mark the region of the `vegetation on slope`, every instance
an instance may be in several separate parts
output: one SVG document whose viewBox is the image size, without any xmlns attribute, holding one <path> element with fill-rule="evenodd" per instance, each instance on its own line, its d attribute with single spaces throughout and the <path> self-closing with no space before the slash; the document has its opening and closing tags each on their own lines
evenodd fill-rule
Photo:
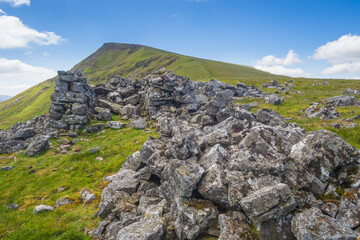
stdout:
<svg viewBox="0 0 360 240">
<path fill-rule="evenodd" d="M 81 70 L 92 84 L 103 82 L 110 79 L 111 77 L 119 75 L 124 77 L 137 78 L 143 77 L 162 67 L 165 67 L 177 74 L 186 76 L 193 80 L 200 80 L 207 81 L 213 78 L 220 80 L 238 80 L 240 81 L 248 79 L 265 80 L 275 76 L 269 73 L 260 71 L 250 67 L 220 62 L 190 57 L 168 52 L 153 48 L 140 45 L 108 43 L 105 44 L 94 53 L 75 66 L 72 70 Z M 11 99 L 5 102 L 0 103 L 0 129 L 8 129 L 16 122 L 29 120 L 35 116 L 48 112 L 50 104 L 50 96 L 54 87 L 54 81 L 49 80 L 27 90 Z M 278 78 L 284 78 L 278 75 Z"/>
<path fill-rule="evenodd" d="M 57 148 L 62 144 L 73 139 L 64 137 L 50 141 L 53 148 L 35 157 L 28 157 L 22 153 L 12 155 L 17 158 L 3 158 L 8 155 L 0 155 L 0 165 L 15 167 L 10 171 L 0 171 L 0 239 L 26 239 L 30 240 L 47 239 L 90 239 L 84 232 L 85 228 L 93 228 L 98 224 L 99 218 L 93 215 L 97 212 L 101 196 L 101 190 L 106 186 L 107 182 L 103 182 L 103 178 L 116 173 L 129 155 L 139 150 L 149 136 L 157 137 L 153 130 L 149 131 L 138 130 L 131 128 L 116 130 L 107 129 L 103 132 L 90 134 L 86 133 L 78 135 L 81 141 L 72 145 L 70 153 L 65 155 L 59 154 Z M 42 204 L 54 206 L 57 199 L 67 197 L 75 201 L 71 204 L 58 207 L 52 212 L 37 214 L 32 213 L 35 206 Z M 83 204 L 79 198 L 83 188 L 91 189 L 96 195 L 95 201 L 89 204 Z M 12 203 L 20 204 L 17 210 L 7 210 L 6 206 Z M 92 154 L 86 151 L 96 146 L 100 146 L 100 152 Z M 94 160 L 99 156 L 103 157 L 104 161 Z M 34 173 L 28 173 L 32 169 L 36 169 Z M 57 188 L 65 188 L 59 192 Z"/>
</svg>

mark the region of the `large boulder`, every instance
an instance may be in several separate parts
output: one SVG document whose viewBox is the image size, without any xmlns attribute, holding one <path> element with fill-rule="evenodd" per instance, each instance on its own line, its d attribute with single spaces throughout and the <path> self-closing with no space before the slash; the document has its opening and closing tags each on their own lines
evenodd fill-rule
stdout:
<svg viewBox="0 0 360 240">
<path fill-rule="evenodd" d="M 48 148 L 50 141 L 50 136 L 46 135 L 36 135 L 38 136 L 34 137 L 25 151 L 25 154 L 29 156 L 33 156 L 36 154 L 40 153 Z"/>
</svg>

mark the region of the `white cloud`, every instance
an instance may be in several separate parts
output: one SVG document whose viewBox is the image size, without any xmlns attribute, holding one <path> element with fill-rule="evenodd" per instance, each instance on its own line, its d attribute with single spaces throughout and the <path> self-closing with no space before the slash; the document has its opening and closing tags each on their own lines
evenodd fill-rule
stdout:
<svg viewBox="0 0 360 240">
<path fill-rule="evenodd" d="M 257 65 L 254 67 L 260 70 L 272 73 L 272 74 L 283 75 L 294 77 L 304 77 L 309 75 L 300 68 L 287 68 L 283 66 L 261 66 Z"/>
<path fill-rule="evenodd" d="M 308 76 L 308 74 L 304 72 L 301 68 L 287 68 L 284 66 L 288 66 L 296 64 L 302 62 L 297 55 L 293 50 L 290 50 L 286 56 L 285 58 L 279 58 L 272 55 L 264 56 L 261 60 L 257 61 L 254 67 L 260 70 L 269 72 L 274 74 L 291 76 L 294 77 L 299 77 Z"/>
<path fill-rule="evenodd" d="M 355 74 L 360 73 L 360 61 L 356 62 L 352 62 L 339 64 L 336 64 L 328 68 L 325 69 L 320 73 L 325 74 L 339 74 L 343 73 L 348 74 Z"/>
<path fill-rule="evenodd" d="M 28 47 L 31 43 L 41 45 L 46 45 L 59 44 L 62 39 L 61 37 L 57 35 L 53 32 L 40 32 L 25 25 L 23 23 L 19 18 L 12 16 L 0 15 L 0 49 L 17 48 Z"/>
<path fill-rule="evenodd" d="M 26 5 L 29 6 L 30 4 L 30 0 L 0 0 L 0 2 L 5 2 L 9 3 L 14 6 L 17 7 L 22 5 Z"/>
<path fill-rule="evenodd" d="M 296 53 L 292 50 L 290 50 L 285 58 L 278 58 L 272 55 L 269 55 L 264 57 L 260 60 L 256 62 L 256 65 L 265 66 L 276 66 L 281 65 L 288 66 L 302 62 L 298 57 Z"/>
<path fill-rule="evenodd" d="M 341 36 L 339 39 L 329 42 L 317 48 L 314 53 L 311 57 L 317 60 L 326 60 L 332 66 L 325 69 L 320 73 L 325 75 L 336 74 L 347 74 L 351 75 L 360 73 L 360 36 L 349 34 Z"/>
<path fill-rule="evenodd" d="M 0 95 L 15 95 L 28 88 L 29 87 L 41 82 L 52 77 L 56 76 L 56 71 L 42 67 L 33 66 L 22 62 L 19 60 L 11 60 L 4 58 L 0 58 Z"/>
<path fill-rule="evenodd" d="M 6 15 L 6 14 L 1 8 L 0 11 L 0 15 Z"/>
<path fill-rule="evenodd" d="M 327 42 L 325 45 L 318 47 L 312 57 L 313 58 L 319 60 L 326 60 L 333 65 L 338 64 L 355 61 L 360 61 L 360 36 L 349 34 L 342 36 L 337 40 L 331 42 Z"/>
</svg>

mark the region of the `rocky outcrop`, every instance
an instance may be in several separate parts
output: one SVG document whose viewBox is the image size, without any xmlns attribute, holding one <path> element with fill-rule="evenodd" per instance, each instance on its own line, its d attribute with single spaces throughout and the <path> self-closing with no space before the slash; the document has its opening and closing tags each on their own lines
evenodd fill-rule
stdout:
<svg viewBox="0 0 360 240">
<path fill-rule="evenodd" d="M 90 117 L 95 106 L 95 93 L 93 88 L 87 84 L 87 79 L 83 77 L 81 72 L 72 73 L 72 72 L 58 71 L 58 76 L 55 81 L 55 88 L 53 93 L 51 96 L 52 103 L 50 107 L 50 117 L 56 120 L 60 120 L 66 125 L 66 129 L 73 131 L 78 130 L 83 127 L 88 123 Z"/>
<path fill-rule="evenodd" d="M 319 118 L 326 121 L 326 120 L 333 119 L 338 119 L 340 116 L 340 112 L 338 112 L 334 105 L 330 104 L 329 104 L 325 106 L 319 107 L 319 104 L 314 104 L 305 110 L 305 112 L 308 118 Z"/>
<path fill-rule="evenodd" d="M 337 96 L 325 99 L 323 100 L 325 101 L 329 104 L 331 104 L 337 106 L 353 106 L 360 105 L 360 101 L 355 98 L 357 97 L 353 96 L 343 95 L 341 96 Z"/>
<path fill-rule="evenodd" d="M 352 89 L 348 88 L 342 92 L 344 93 L 342 94 L 355 95 L 360 95 L 360 90 L 358 89 Z"/>
<path fill-rule="evenodd" d="M 132 82 L 132 87 L 126 86 L 112 90 L 106 85 L 96 90 L 102 94 L 98 100 L 104 99 L 106 95 L 116 96 L 119 106 L 118 110 L 133 108 L 140 109 L 140 114 L 154 121 L 156 128 L 160 135 L 158 139 L 150 138 L 146 141 L 141 150 L 129 156 L 118 173 L 103 179 L 110 182 L 103 190 L 98 214 L 102 219 L 98 227 L 91 232 L 95 238 L 106 239 L 197 239 L 211 237 L 222 239 L 258 239 L 260 234 L 262 239 L 319 239 L 312 236 L 328 236 L 320 239 L 330 239 L 337 236 L 349 239 L 356 235 L 354 231 L 359 225 L 358 213 L 355 207 L 349 203 L 343 203 L 338 215 L 332 213 L 336 207 L 316 200 L 314 196 L 322 196 L 331 186 L 343 188 L 355 183 L 358 178 L 355 174 L 360 160 L 360 155 L 357 149 L 343 141 L 339 136 L 328 131 L 317 131 L 307 133 L 296 124 L 289 124 L 278 114 L 272 110 L 262 109 L 255 114 L 234 105 L 232 101 L 233 96 L 245 95 L 250 90 L 241 84 L 235 87 L 215 81 L 207 83 L 196 83 L 167 71 L 159 70 L 143 80 Z M 139 94 L 138 102 L 124 105 L 124 97 L 132 97 L 134 92 Z M 353 216 L 351 221 L 346 220 L 343 216 Z M 309 219 L 314 219 L 313 225 L 308 225 Z M 140 90 L 143 83 L 147 89 Z M 254 226 L 258 226 L 259 230 L 254 230 Z"/>
</svg>

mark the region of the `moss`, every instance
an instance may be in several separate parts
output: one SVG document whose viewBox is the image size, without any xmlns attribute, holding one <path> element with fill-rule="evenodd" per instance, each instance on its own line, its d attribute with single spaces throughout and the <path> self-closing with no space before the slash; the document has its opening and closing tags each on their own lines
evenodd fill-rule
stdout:
<svg viewBox="0 0 360 240">
<path fill-rule="evenodd" d="M 250 239 L 253 240 L 260 240 L 261 238 L 260 232 L 257 228 L 256 224 L 253 222 L 249 220 L 248 221 L 248 230 L 251 237 Z M 246 239 L 245 237 L 244 239 Z"/>
</svg>

